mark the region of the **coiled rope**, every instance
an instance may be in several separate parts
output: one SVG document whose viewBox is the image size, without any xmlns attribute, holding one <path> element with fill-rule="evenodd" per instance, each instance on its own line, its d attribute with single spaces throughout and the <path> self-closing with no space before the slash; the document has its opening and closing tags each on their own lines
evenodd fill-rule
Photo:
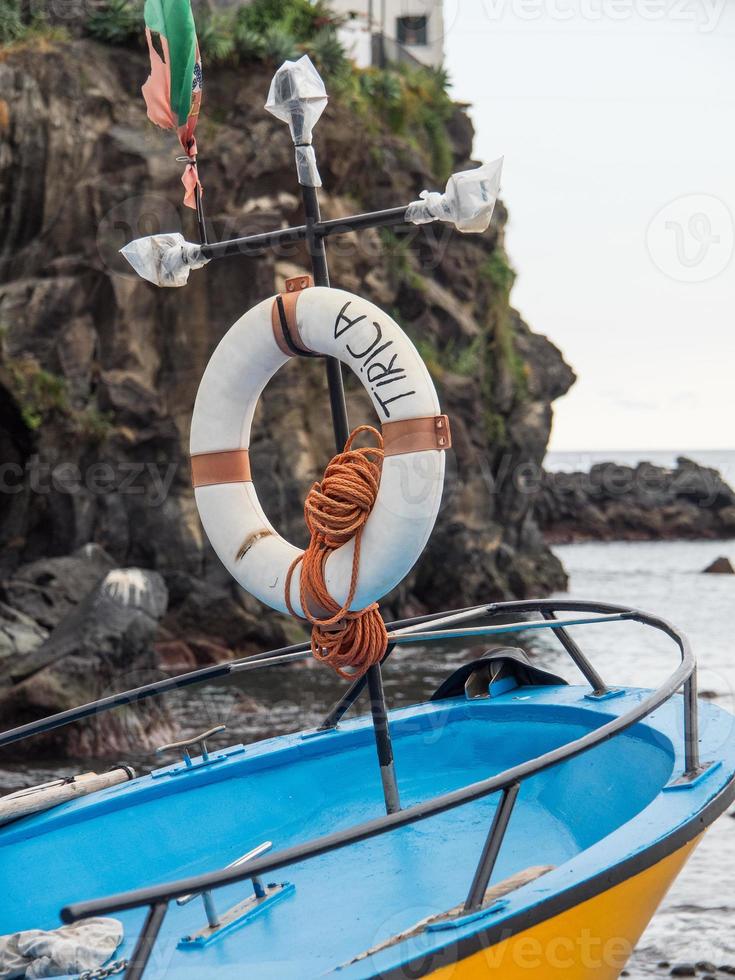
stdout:
<svg viewBox="0 0 735 980">
<path fill-rule="evenodd" d="M 381 660 L 387 649 L 388 635 L 376 601 L 360 611 L 349 611 L 358 583 L 362 533 L 377 497 L 384 454 L 382 435 L 371 426 L 361 425 L 351 433 L 342 452 L 336 455 L 327 466 L 322 480 L 313 484 L 306 498 L 303 514 L 311 537 L 307 550 L 290 565 L 285 584 L 285 597 L 289 611 L 296 616 L 290 600 L 292 576 L 298 564 L 302 563 L 299 596 L 304 616 L 312 626 L 311 649 L 315 658 L 333 668 L 340 677 L 355 679 Z M 329 594 L 324 579 L 326 562 L 332 552 L 354 538 L 355 543 L 349 593 L 343 605 L 339 607 Z M 377 446 L 352 449 L 353 441 L 364 431 L 376 438 Z"/>
</svg>

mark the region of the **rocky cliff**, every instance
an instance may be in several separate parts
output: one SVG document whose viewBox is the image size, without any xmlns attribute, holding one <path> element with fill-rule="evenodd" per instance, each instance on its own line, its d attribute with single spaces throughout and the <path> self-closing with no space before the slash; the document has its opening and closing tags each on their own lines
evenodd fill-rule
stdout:
<svg viewBox="0 0 735 980">
<path fill-rule="evenodd" d="M 198 638 L 212 656 L 247 652 L 294 635 L 294 623 L 267 614 L 228 581 L 202 534 L 188 480 L 187 431 L 198 381 L 215 345 L 234 319 L 307 264 L 302 246 L 255 258 L 237 256 L 211 263 L 180 290 L 160 290 L 135 278 L 116 252 L 127 240 L 158 230 L 179 230 L 195 241 L 194 216 L 180 207 L 181 188 L 173 138 L 147 124 L 139 88 L 148 68 L 143 53 L 81 39 L 19 44 L 0 52 L 0 456 L 0 559 L 5 601 L 12 607 L 13 583 L 29 563 L 70 554 L 92 542 L 116 562 L 161 572 L 169 592 L 169 609 L 157 636 L 162 651 L 186 663 Z M 460 236 L 446 227 L 382 234 L 372 231 L 335 240 L 329 249 L 333 284 L 366 295 L 397 317 L 418 345 L 435 379 L 455 435 L 445 499 L 433 539 L 412 575 L 384 605 L 390 612 L 457 606 L 478 600 L 548 591 L 565 585 L 564 572 L 544 543 L 523 484 L 523 464 L 541 465 L 549 433 L 553 400 L 568 390 L 574 376 L 552 343 L 530 330 L 508 303 L 512 278 L 503 247 L 504 210 L 498 207 L 492 228 L 485 236 Z M 211 237 L 227 237 L 301 221 L 288 131 L 262 110 L 273 68 L 256 64 L 246 70 L 223 67 L 209 71 L 199 141 Z M 304 543 L 302 503 L 306 489 L 328 460 L 332 446 L 322 365 L 298 362 L 285 368 L 267 391 L 255 423 L 253 472 L 270 519 L 294 541 Z M 334 99 L 318 127 L 316 143 L 324 185 L 323 210 L 325 217 L 404 203 L 443 183 L 422 147 L 372 119 L 369 134 L 346 100 Z M 445 123 L 455 170 L 469 166 L 472 151 L 472 125 L 458 108 Z M 353 384 L 348 385 L 352 421 L 369 419 L 368 404 Z"/>
</svg>

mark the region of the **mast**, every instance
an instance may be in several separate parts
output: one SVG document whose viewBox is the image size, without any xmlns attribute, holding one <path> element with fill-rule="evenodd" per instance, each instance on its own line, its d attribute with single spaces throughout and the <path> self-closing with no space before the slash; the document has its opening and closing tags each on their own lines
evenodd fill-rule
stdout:
<svg viewBox="0 0 735 980">
<path fill-rule="evenodd" d="M 295 63 L 286 62 L 275 74 L 266 107 L 276 118 L 288 123 L 294 145 L 297 175 L 301 190 L 305 215 L 306 239 L 315 286 L 330 286 L 325 237 L 315 233 L 315 227 L 321 223 L 318 189 L 322 184 L 312 143 L 313 128 L 326 106 L 327 96 L 323 81 L 310 61 L 306 65 L 303 59 Z M 400 811 L 400 798 L 397 784 L 391 737 L 380 663 L 368 668 L 367 680 L 386 813 Z M 341 453 L 350 433 L 344 390 L 342 368 L 338 359 L 328 356 L 325 360 L 336 451 Z"/>
</svg>

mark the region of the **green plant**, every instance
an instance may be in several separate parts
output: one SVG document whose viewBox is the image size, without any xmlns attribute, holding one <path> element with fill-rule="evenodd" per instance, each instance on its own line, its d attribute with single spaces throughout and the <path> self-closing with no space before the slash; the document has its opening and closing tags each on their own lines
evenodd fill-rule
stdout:
<svg viewBox="0 0 735 980">
<path fill-rule="evenodd" d="M 398 236 L 391 229 L 381 228 L 379 232 L 383 253 L 386 263 L 389 278 L 393 287 L 397 288 L 404 283 L 412 284 L 411 280 L 416 274 L 411 261 L 410 251 L 411 243 L 409 238 Z"/>
<path fill-rule="evenodd" d="M 486 405 L 484 412 L 484 427 L 487 439 L 490 444 L 496 447 L 501 447 L 505 445 L 507 440 L 507 425 L 504 416 L 495 411 L 490 407 Z"/>
<path fill-rule="evenodd" d="M 479 268 L 479 272 L 487 281 L 507 299 L 515 280 L 516 275 L 503 248 L 497 246 Z"/>
<path fill-rule="evenodd" d="M 335 93 L 357 115 L 364 121 L 369 132 L 378 132 L 385 124 L 394 133 L 402 136 L 425 155 L 435 176 L 442 181 L 447 179 L 453 166 L 453 154 L 446 124 L 455 108 L 446 90 L 448 79 L 445 73 L 422 67 L 399 65 L 381 69 L 354 70 L 340 80 Z"/>
<path fill-rule="evenodd" d="M 311 3 L 310 0 L 252 0 L 237 9 L 237 20 L 242 27 L 257 34 L 263 35 L 275 24 L 287 31 L 299 42 L 309 41 L 325 24 L 338 23 L 324 2 Z"/>
<path fill-rule="evenodd" d="M 447 180 L 451 174 L 454 160 L 451 144 L 448 136 L 444 118 L 431 112 L 426 112 L 423 123 L 433 173 L 443 182 Z"/>
<path fill-rule="evenodd" d="M 25 30 L 25 26 L 22 20 L 21 16 L 19 3 L 15 0 L 0 0 L 0 44 L 8 44 L 19 39 L 23 34 Z"/>
<path fill-rule="evenodd" d="M 236 17 L 234 27 L 234 35 L 237 53 L 240 59 L 244 61 L 258 61 L 266 58 L 266 44 L 262 33 L 253 29 Z"/>
<path fill-rule="evenodd" d="M 215 64 L 225 62 L 235 54 L 238 43 L 235 26 L 235 17 L 230 13 L 225 11 L 211 13 L 201 18 L 198 27 L 198 39 L 201 53 L 205 61 Z"/>
<path fill-rule="evenodd" d="M 516 349 L 515 333 L 509 295 L 516 277 L 502 246 L 497 245 L 479 267 L 479 283 L 481 287 L 480 300 L 485 310 L 485 368 L 483 378 L 483 396 L 486 406 L 485 429 L 490 442 L 501 446 L 507 435 L 503 416 L 498 412 L 494 394 L 495 390 L 507 390 L 510 381 L 513 400 L 517 405 L 528 397 L 528 379 L 527 366 Z"/>
<path fill-rule="evenodd" d="M 273 23 L 263 34 L 263 40 L 265 55 L 278 65 L 287 60 L 292 60 L 298 57 L 297 39 L 283 23 Z"/>
<path fill-rule="evenodd" d="M 344 71 L 348 64 L 344 51 L 336 35 L 337 20 L 324 2 L 313 3 L 308 0 L 252 0 L 237 8 L 232 17 L 231 31 L 238 58 L 244 62 L 267 59 L 278 63 L 298 57 L 302 50 L 307 50 L 314 58 L 319 68 L 328 76 Z"/>
<path fill-rule="evenodd" d="M 22 420 L 28 429 L 35 432 L 50 418 L 58 416 L 64 419 L 71 431 L 91 442 L 101 442 L 106 438 L 113 426 L 112 416 L 101 412 L 91 404 L 78 408 L 71 404 L 67 383 L 65 379 L 41 367 L 35 358 L 29 355 L 10 358 L 0 355 L 0 361 L 7 370 L 13 396 L 19 408 Z"/>
<path fill-rule="evenodd" d="M 462 345 L 456 344 L 453 340 L 448 343 L 444 357 L 447 369 L 453 373 L 464 376 L 471 376 L 475 374 L 482 357 L 482 337 L 477 337 L 468 344 Z"/>
<path fill-rule="evenodd" d="M 94 406 L 89 405 L 73 414 L 73 420 L 75 429 L 90 442 L 99 443 L 103 442 L 110 433 L 113 427 L 113 420 L 111 414 L 99 412 Z"/>
<path fill-rule="evenodd" d="M 29 430 L 34 431 L 40 427 L 46 417 L 56 412 L 67 412 L 69 405 L 66 381 L 41 367 L 32 356 L 8 360 L 7 365 L 15 395 L 24 423 Z"/>
<path fill-rule="evenodd" d="M 143 5 L 141 0 L 104 0 L 103 4 L 96 5 L 93 12 L 86 21 L 86 31 L 97 40 L 112 44 L 125 45 L 140 39 L 143 21 Z"/>
<path fill-rule="evenodd" d="M 330 79 L 350 73 L 352 67 L 346 55 L 344 48 L 339 39 L 335 30 L 332 26 L 325 26 L 318 31 L 306 46 L 308 52 L 318 69 L 326 78 Z"/>
<path fill-rule="evenodd" d="M 440 381 L 445 371 L 445 367 L 440 359 L 440 353 L 427 338 L 413 336 L 411 338 L 414 345 L 429 373 L 435 379 Z M 394 312 L 393 318 L 400 322 Z"/>
</svg>

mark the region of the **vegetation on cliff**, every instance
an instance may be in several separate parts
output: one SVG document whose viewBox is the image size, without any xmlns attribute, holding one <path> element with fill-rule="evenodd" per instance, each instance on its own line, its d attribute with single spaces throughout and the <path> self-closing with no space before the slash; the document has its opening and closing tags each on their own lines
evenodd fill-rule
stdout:
<svg viewBox="0 0 735 980">
<path fill-rule="evenodd" d="M 367 134 L 375 133 L 387 123 L 391 130 L 429 153 L 434 173 L 443 180 L 451 173 L 452 155 L 446 124 L 455 110 L 447 91 L 448 79 L 444 71 L 409 65 L 359 69 L 350 61 L 338 36 L 338 27 L 345 18 L 336 16 L 324 0 L 252 0 L 235 6 L 218 8 L 202 4 L 197 12 L 199 42 L 206 70 L 218 66 L 247 69 L 255 64 L 274 67 L 308 53 L 327 82 L 332 96 L 344 102 L 364 125 Z M 58 40 L 71 36 L 86 36 L 109 45 L 143 51 L 143 0 L 101 0 L 86 17 L 55 22 L 18 0 L 0 0 L 0 45 L 12 45 L 43 37 Z"/>
</svg>

